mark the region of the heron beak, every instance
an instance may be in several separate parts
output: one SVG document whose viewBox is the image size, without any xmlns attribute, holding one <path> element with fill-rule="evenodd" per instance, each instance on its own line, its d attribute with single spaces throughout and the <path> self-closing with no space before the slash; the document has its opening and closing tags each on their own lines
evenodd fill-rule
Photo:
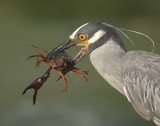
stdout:
<svg viewBox="0 0 160 126">
<path fill-rule="evenodd" d="M 84 49 L 88 49 L 89 44 L 87 40 L 86 41 L 79 43 L 76 44 L 76 46 L 82 46 L 86 48 Z"/>
<path fill-rule="evenodd" d="M 73 58 L 74 63 L 77 64 L 82 58 L 88 54 L 88 48 L 89 44 L 87 40 L 86 41 L 79 43 L 76 44 L 76 46 L 83 46 L 83 48 L 81 48 L 81 49 L 77 55 Z"/>
<path fill-rule="evenodd" d="M 76 42 L 71 40 L 69 40 L 61 44 L 57 47 L 52 50 L 46 57 L 46 58 L 51 59 L 55 54 L 65 50 L 71 47 L 76 45 Z"/>
<path fill-rule="evenodd" d="M 79 43 L 80 42 L 77 43 L 76 41 L 69 39 L 69 40 L 61 44 L 57 47 L 52 50 L 46 57 L 46 58 L 51 59 L 55 54 L 65 50 L 73 46 L 83 46 L 83 47 L 79 52 L 73 59 L 74 64 L 76 64 L 86 55 L 88 51 L 88 47 L 89 45 L 88 41 L 81 42 Z"/>
</svg>

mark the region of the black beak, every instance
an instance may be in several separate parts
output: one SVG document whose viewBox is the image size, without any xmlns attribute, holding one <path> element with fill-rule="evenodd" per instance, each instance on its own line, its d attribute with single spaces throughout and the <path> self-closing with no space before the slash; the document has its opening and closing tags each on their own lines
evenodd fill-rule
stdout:
<svg viewBox="0 0 160 126">
<path fill-rule="evenodd" d="M 70 40 L 68 41 L 67 41 L 61 44 L 50 52 L 46 57 L 46 58 L 51 59 L 55 54 L 65 50 L 71 47 L 76 45 L 76 42 L 71 40 Z"/>
<path fill-rule="evenodd" d="M 50 52 L 46 57 L 46 58 L 51 59 L 55 54 L 65 50 L 71 47 L 76 45 L 76 42 L 72 40 L 69 40 L 61 44 Z M 82 58 L 88 54 L 88 51 L 84 48 L 86 47 L 82 48 L 78 54 L 73 58 L 73 60 L 72 64 L 77 64 Z"/>
</svg>

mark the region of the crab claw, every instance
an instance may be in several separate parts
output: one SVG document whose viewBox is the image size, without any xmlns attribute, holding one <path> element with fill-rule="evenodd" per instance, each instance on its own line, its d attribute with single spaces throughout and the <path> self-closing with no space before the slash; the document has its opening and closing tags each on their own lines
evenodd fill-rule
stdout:
<svg viewBox="0 0 160 126">
<path fill-rule="evenodd" d="M 35 104 L 36 100 L 37 92 L 41 87 L 43 84 L 43 79 L 44 78 L 40 77 L 38 78 L 26 88 L 25 89 L 22 94 L 23 96 L 25 94 L 28 89 L 34 89 L 33 100 L 33 104 Z"/>
<path fill-rule="evenodd" d="M 44 75 L 38 78 L 27 87 L 25 89 L 22 94 L 23 96 L 25 94 L 28 89 L 34 89 L 33 100 L 33 104 L 35 104 L 36 100 L 37 92 L 42 86 L 45 81 L 47 81 L 47 77 L 48 79 L 50 75 L 50 72 L 52 68 L 50 67 L 45 73 Z"/>
</svg>

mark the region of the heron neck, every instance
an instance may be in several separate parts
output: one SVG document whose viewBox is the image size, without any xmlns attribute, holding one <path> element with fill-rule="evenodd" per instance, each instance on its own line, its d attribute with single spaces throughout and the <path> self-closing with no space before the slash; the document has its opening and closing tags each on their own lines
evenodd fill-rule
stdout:
<svg viewBox="0 0 160 126">
<path fill-rule="evenodd" d="M 112 40 L 110 40 L 98 48 L 91 52 L 90 57 L 90 59 L 92 63 L 95 68 L 104 79 L 111 85 L 116 89 L 123 94 L 124 94 L 123 89 L 124 84 L 121 83 L 123 78 L 121 76 L 122 74 L 122 70 L 121 69 L 123 64 L 121 63 L 121 59 L 126 53 L 126 52 L 125 48 L 123 48 L 114 41 Z"/>
</svg>

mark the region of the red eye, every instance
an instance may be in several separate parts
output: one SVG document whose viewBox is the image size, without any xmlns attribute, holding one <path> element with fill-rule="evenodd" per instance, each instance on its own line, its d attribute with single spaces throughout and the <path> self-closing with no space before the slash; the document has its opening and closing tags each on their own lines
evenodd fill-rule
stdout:
<svg viewBox="0 0 160 126">
<path fill-rule="evenodd" d="M 78 35 L 79 40 L 84 41 L 87 39 L 87 35 L 82 33 Z"/>
</svg>

